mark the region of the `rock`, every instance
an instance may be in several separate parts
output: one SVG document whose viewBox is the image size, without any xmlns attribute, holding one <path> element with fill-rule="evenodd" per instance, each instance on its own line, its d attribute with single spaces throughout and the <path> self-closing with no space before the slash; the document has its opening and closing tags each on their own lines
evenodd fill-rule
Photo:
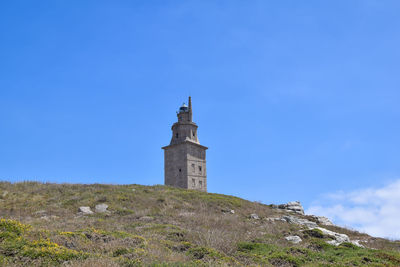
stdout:
<svg viewBox="0 0 400 267">
<path fill-rule="evenodd" d="M 251 220 L 252 219 L 256 219 L 256 220 L 260 219 L 258 215 L 254 213 L 250 215 Z"/>
<path fill-rule="evenodd" d="M 273 221 L 271 222 L 276 221 L 281 221 L 288 222 L 284 219 L 279 217 L 270 217 L 265 219 L 268 221 Z"/>
<path fill-rule="evenodd" d="M 305 226 L 309 228 L 316 228 L 319 226 L 314 222 L 310 221 L 306 219 L 302 219 L 294 216 L 283 216 L 282 219 L 283 219 L 289 223 L 291 223 Z"/>
<path fill-rule="evenodd" d="M 50 218 L 46 215 L 39 218 L 46 221 L 50 221 Z"/>
<path fill-rule="evenodd" d="M 284 238 L 286 239 L 286 240 L 295 244 L 302 242 L 302 239 L 298 236 L 288 236 Z"/>
<path fill-rule="evenodd" d="M 93 214 L 93 211 L 91 211 L 90 207 L 84 206 L 80 207 L 79 206 L 78 212 L 79 212 L 85 215 L 92 214 Z"/>
<path fill-rule="evenodd" d="M 132 188 L 132 192 L 135 192 L 137 190 L 134 188 Z"/>
<path fill-rule="evenodd" d="M 46 210 L 40 210 L 33 213 L 36 215 L 45 214 L 46 212 Z"/>
<path fill-rule="evenodd" d="M 95 211 L 101 213 L 105 213 L 110 211 L 107 210 L 108 206 L 108 205 L 104 203 L 100 204 L 99 204 L 95 206 Z"/>
<path fill-rule="evenodd" d="M 351 242 L 352 244 L 362 248 L 364 248 L 364 246 L 359 243 L 361 241 L 359 240 L 352 240 Z"/>
<path fill-rule="evenodd" d="M 235 211 L 230 209 L 222 209 L 221 211 L 224 213 L 228 213 L 235 214 Z"/>
<path fill-rule="evenodd" d="M 331 231 L 321 227 L 316 227 L 316 229 L 320 230 L 325 235 L 331 236 L 332 237 L 336 239 L 334 240 L 327 241 L 327 243 L 333 245 L 337 246 L 345 242 L 351 242 L 349 238 L 346 234 L 342 234 Z"/>
<path fill-rule="evenodd" d="M 312 216 L 315 220 L 316 218 L 317 223 L 323 225 L 333 226 L 334 225 L 328 218 L 323 216 L 319 216 L 311 215 L 311 218 Z"/>
<path fill-rule="evenodd" d="M 275 206 L 277 205 L 272 206 L 275 208 L 282 209 L 289 211 L 292 211 L 297 213 L 305 215 L 304 214 L 304 210 L 300 202 L 298 201 L 292 201 L 294 202 L 289 202 L 286 204 L 282 204 Z"/>
<path fill-rule="evenodd" d="M 289 223 L 292 223 L 305 226 L 309 228 L 310 229 L 316 229 L 320 230 L 323 234 L 335 238 L 332 240 L 327 241 L 327 243 L 332 245 L 337 246 L 345 242 L 349 242 L 357 246 L 362 247 L 363 247 L 360 243 L 359 245 L 359 240 L 357 240 L 351 241 L 349 237 L 345 234 L 342 234 L 334 232 L 318 226 L 315 222 L 310 221 L 306 219 L 302 219 L 294 216 L 283 216 L 282 219 L 283 219 Z M 275 219 L 277 218 L 273 218 L 271 219 Z"/>
<path fill-rule="evenodd" d="M 2 198 L 5 198 L 8 194 L 9 192 L 8 191 L 4 191 L 2 194 Z"/>
</svg>

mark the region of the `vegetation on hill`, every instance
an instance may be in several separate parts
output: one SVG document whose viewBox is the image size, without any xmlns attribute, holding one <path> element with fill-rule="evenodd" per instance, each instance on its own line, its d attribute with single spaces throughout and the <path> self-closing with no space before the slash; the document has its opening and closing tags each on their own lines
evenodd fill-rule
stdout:
<svg viewBox="0 0 400 267">
<path fill-rule="evenodd" d="M 280 220 L 273 220 L 289 213 L 260 203 L 247 201 L 236 197 L 161 186 L 119 185 L 104 185 L 44 184 L 32 182 L 14 183 L 0 182 L 0 266 L 159 266 L 310 266 L 400 266 L 400 242 L 389 241 L 335 226 L 323 226 L 327 229 L 346 234 L 352 239 L 358 239 L 365 248 L 358 247 L 350 243 L 334 246 L 326 243 L 331 238 L 316 229 L 312 230 Z M 108 204 L 108 212 L 95 212 L 89 215 L 78 214 L 78 207 L 89 206 L 93 210 L 96 205 L 102 203 Z M 294 245 L 284 238 L 291 235 L 301 236 L 302 242 Z M 313 220 L 312 217 L 295 214 L 296 217 Z M 250 214 L 257 214 L 259 219 L 252 218 Z"/>
</svg>

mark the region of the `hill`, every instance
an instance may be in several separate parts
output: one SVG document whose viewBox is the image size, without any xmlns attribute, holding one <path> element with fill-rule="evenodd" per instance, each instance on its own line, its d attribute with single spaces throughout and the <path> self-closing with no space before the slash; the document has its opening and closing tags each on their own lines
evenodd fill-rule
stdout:
<svg viewBox="0 0 400 267">
<path fill-rule="evenodd" d="M 400 242 L 371 237 L 365 234 L 331 225 L 324 225 L 315 216 L 309 216 L 283 209 L 226 195 L 206 193 L 163 186 L 117 185 L 44 184 L 33 182 L 14 183 L 0 182 L 0 266 L 11 266 L 149 266 L 245 266 L 400 266 Z"/>
</svg>

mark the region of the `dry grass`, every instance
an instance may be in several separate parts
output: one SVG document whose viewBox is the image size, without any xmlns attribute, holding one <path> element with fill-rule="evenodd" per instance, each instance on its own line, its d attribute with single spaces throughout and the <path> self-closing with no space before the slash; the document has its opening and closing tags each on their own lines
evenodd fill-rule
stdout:
<svg viewBox="0 0 400 267">
<path fill-rule="evenodd" d="M 294 247 L 309 251 L 310 247 L 322 247 L 302 233 L 300 227 L 280 221 L 268 221 L 269 217 L 279 217 L 285 214 L 266 205 L 234 197 L 161 186 L 121 185 L 99 185 L 45 184 L 30 182 L 12 184 L 5 182 L 0 182 L 0 218 L 14 219 L 32 225 L 33 229 L 26 238 L 33 240 L 46 238 L 64 247 L 90 255 L 86 259 L 70 260 L 60 263 L 66 266 L 126 266 L 162 264 L 172 265 L 183 264 L 194 266 L 201 264 L 208 265 L 246 265 L 285 264 L 294 265 L 291 255 L 293 251 L 284 249 L 294 246 L 283 238 L 288 235 L 300 235 L 305 241 Z M 331 230 L 347 234 L 353 239 L 363 240 L 372 248 L 391 251 L 400 251 L 400 244 L 383 239 L 372 238 L 367 235 L 346 229 L 330 226 Z M 77 211 L 80 206 L 90 206 L 94 211 L 94 205 L 104 203 L 109 205 L 110 214 L 95 213 L 88 216 L 79 215 Z M 23 264 L 31 266 L 44 264 L 41 259 L 20 259 L 16 266 Z M 239 250 L 238 245 L 247 243 L 252 244 L 261 244 L 250 253 Z M 260 219 L 256 220 L 248 218 L 251 213 L 259 214 Z M 318 257 L 309 252 L 309 258 Z M 0 248 L 0 266 L 2 260 Z M 6 265 L 13 265 L 9 260 Z M 236 211 L 232 215 L 229 210 Z"/>
</svg>

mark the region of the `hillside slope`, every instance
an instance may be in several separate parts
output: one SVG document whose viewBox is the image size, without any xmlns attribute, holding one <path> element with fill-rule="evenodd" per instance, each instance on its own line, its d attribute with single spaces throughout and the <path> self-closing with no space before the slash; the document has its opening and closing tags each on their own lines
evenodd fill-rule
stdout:
<svg viewBox="0 0 400 267">
<path fill-rule="evenodd" d="M 274 208 L 268 205 L 247 201 L 233 196 L 205 193 L 162 186 L 120 185 L 102 185 L 44 184 L 32 182 L 14 183 L 0 182 L 0 266 L 51 266 L 55 265 L 70 266 L 135 266 L 146 265 L 196 266 L 200 265 L 225 266 L 322 266 L 400 266 L 400 242 L 392 242 L 334 226 L 318 225 L 312 229 L 306 226 L 292 222 L 293 218 L 315 224 L 316 220 L 312 217 Z M 345 240 L 338 246 L 327 244 L 335 239 L 328 230 L 347 235 L 352 240 L 359 240 L 358 244 L 365 247 L 359 247 Z M 90 207 L 93 213 L 87 215 L 77 210 L 82 206 Z M 295 244 L 284 238 L 290 236 L 298 236 L 302 241 Z M 99 207 L 97 212 L 94 207 L 99 204 L 107 204 Z"/>
</svg>

